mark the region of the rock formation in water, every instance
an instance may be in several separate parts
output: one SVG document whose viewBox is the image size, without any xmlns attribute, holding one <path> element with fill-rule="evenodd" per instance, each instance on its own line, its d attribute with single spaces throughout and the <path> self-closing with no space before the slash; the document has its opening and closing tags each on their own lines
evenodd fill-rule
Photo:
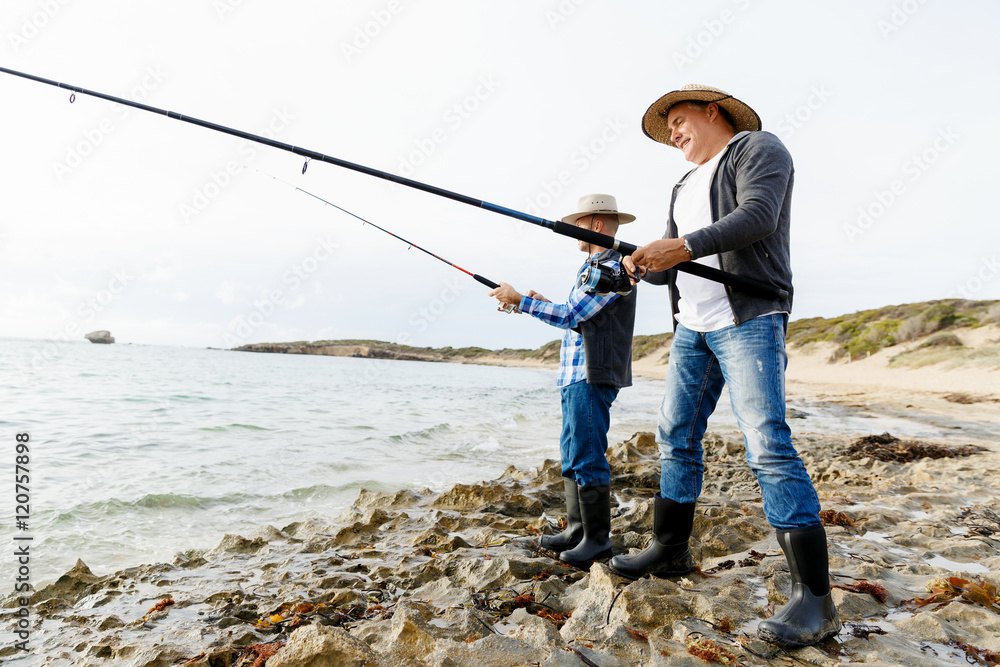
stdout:
<svg viewBox="0 0 1000 667">
<path fill-rule="evenodd" d="M 115 340 L 107 330 L 99 330 L 88 333 L 84 337 L 92 343 L 105 344 L 110 344 L 115 342 Z"/>
</svg>

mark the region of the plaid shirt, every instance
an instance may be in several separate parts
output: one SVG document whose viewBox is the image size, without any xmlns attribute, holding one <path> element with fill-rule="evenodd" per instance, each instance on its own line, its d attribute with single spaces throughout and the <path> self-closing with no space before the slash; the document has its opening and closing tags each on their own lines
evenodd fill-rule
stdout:
<svg viewBox="0 0 1000 667">
<path fill-rule="evenodd" d="M 588 294 L 580 284 L 580 280 L 588 262 L 584 262 L 578 272 L 576 280 L 566 303 L 558 304 L 534 299 L 526 296 L 522 298 L 519 307 L 521 311 L 559 328 L 566 329 L 560 349 L 560 364 L 557 379 L 558 386 L 563 387 L 586 379 L 587 375 L 583 336 L 572 329 L 595 315 L 620 296 L 616 293 L 601 295 Z M 617 268 L 617 262 L 607 262 L 606 265 Z"/>
</svg>

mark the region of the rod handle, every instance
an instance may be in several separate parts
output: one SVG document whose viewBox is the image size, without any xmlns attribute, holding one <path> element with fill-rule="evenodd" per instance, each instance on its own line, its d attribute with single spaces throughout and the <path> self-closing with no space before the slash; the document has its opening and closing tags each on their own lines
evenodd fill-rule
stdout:
<svg viewBox="0 0 1000 667">
<path fill-rule="evenodd" d="M 500 286 L 498 284 L 478 274 L 472 274 L 472 277 L 478 282 L 492 289 L 496 289 Z"/>
</svg>

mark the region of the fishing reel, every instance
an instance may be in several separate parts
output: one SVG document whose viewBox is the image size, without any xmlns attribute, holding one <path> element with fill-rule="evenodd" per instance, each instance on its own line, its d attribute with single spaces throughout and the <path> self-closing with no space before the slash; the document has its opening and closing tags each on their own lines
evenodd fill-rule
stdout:
<svg viewBox="0 0 1000 667">
<path fill-rule="evenodd" d="M 603 296 L 612 293 L 616 293 L 620 295 L 628 295 L 634 287 L 633 280 L 638 282 L 638 278 L 628 273 L 620 263 L 614 268 L 601 263 L 597 258 L 593 257 L 588 260 L 588 264 L 581 275 L 578 284 L 586 289 L 587 294 Z"/>
<path fill-rule="evenodd" d="M 521 311 L 517 305 L 500 302 L 498 305 L 497 310 L 499 312 L 504 312 L 508 314 L 520 314 Z"/>
</svg>

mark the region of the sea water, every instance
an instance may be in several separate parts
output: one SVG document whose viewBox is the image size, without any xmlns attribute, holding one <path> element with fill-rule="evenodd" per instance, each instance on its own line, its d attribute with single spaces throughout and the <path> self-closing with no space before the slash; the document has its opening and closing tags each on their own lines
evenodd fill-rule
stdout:
<svg viewBox="0 0 1000 667">
<path fill-rule="evenodd" d="M 54 579 L 81 559 L 98 575 L 143 563 L 169 561 L 176 552 L 214 547 L 226 533 L 247 535 L 266 523 L 279 527 L 311 518 L 332 519 L 353 502 L 361 488 L 389 492 L 405 488 L 441 491 L 453 485 L 495 478 L 511 464 L 527 469 L 559 456 L 560 406 L 554 371 L 473 365 L 240 352 L 180 347 L 0 340 L 0 465 L 6 480 L 0 508 L 0 535 L 32 536 L 32 580 L 37 584 Z M 614 407 L 612 442 L 651 428 L 659 402 L 659 383 L 644 382 L 624 391 Z M 29 433 L 30 511 L 26 530 L 16 529 L 14 476 L 16 433 Z M 3 581 L 11 581 L 12 559 L 2 557 Z"/>
<path fill-rule="evenodd" d="M 249 535 L 265 524 L 281 528 L 296 520 L 332 519 L 353 502 L 361 488 L 387 492 L 403 489 L 442 491 L 452 485 L 495 478 L 511 464 L 526 470 L 559 456 L 560 407 L 555 370 L 281 354 L 262 354 L 178 347 L 0 339 L 0 479 L 0 537 L 10 546 L 13 537 L 31 537 L 31 580 L 37 587 L 53 580 L 81 559 L 100 576 L 137 564 L 169 561 L 178 552 L 215 547 L 225 534 Z M 837 406 L 794 406 L 805 418 L 792 421 L 793 431 L 941 435 L 923 423 L 847 415 Z M 661 381 L 636 378 L 634 386 L 622 390 L 612 409 L 611 443 L 624 440 L 637 431 L 654 431 L 663 391 Z M 18 529 L 16 474 L 16 434 L 29 434 L 27 495 L 25 529 Z M 709 428 L 730 429 L 737 426 L 724 396 Z M 0 581 L 13 582 L 16 559 L 0 557 Z"/>
</svg>

